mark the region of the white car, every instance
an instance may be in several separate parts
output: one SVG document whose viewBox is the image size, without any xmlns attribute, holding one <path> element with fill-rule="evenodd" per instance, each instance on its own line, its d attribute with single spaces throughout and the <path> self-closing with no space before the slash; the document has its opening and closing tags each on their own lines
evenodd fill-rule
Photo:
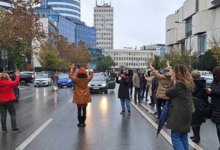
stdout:
<svg viewBox="0 0 220 150">
<path fill-rule="evenodd" d="M 50 86 L 51 84 L 51 79 L 48 74 L 39 74 L 38 76 L 37 74 L 35 81 L 34 80 L 34 85 L 35 87 L 40 86 Z"/>
</svg>

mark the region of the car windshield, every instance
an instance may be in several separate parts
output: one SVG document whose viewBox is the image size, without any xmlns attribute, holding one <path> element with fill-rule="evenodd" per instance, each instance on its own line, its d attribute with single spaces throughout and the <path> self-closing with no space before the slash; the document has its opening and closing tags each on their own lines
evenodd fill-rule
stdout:
<svg viewBox="0 0 220 150">
<path fill-rule="evenodd" d="M 94 75 L 93 79 L 91 80 L 94 81 L 105 81 L 105 80 L 104 76 L 100 75 Z"/>
<path fill-rule="evenodd" d="M 69 78 L 69 74 L 61 74 L 60 76 L 59 74 L 59 79 L 68 79 Z"/>
<path fill-rule="evenodd" d="M 48 78 L 48 75 L 39 75 L 35 78 Z"/>
</svg>

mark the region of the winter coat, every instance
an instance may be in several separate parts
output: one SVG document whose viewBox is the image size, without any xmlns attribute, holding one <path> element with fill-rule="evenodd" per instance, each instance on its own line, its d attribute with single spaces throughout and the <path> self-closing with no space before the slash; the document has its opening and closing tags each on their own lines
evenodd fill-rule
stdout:
<svg viewBox="0 0 220 150">
<path fill-rule="evenodd" d="M 18 85 L 19 83 L 19 76 L 16 76 L 15 79 L 15 81 L 6 80 L 4 79 L 0 80 L 0 102 L 10 102 L 16 100 L 16 98 L 14 92 L 13 87 Z"/>
<path fill-rule="evenodd" d="M 116 83 L 120 84 L 119 87 L 118 98 L 124 98 L 129 99 L 129 77 L 121 78 L 121 80 L 118 79 L 118 77 L 116 77 Z"/>
<path fill-rule="evenodd" d="M 74 92 L 73 103 L 80 104 L 86 104 L 92 102 L 92 101 L 89 88 L 88 85 L 88 83 L 92 80 L 93 76 L 93 75 L 92 71 L 88 77 L 86 76 L 88 75 L 81 75 L 77 77 L 72 75 L 74 74 L 72 73 L 73 72 L 69 73 L 69 77 L 75 84 Z"/>
<path fill-rule="evenodd" d="M 140 74 L 135 73 L 133 76 L 132 82 L 133 80 L 133 86 L 134 84 L 135 88 L 141 88 L 142 90 L 143 85 L 142 78 Z"/>
<path fill-rule="evenodd" d="M 149 96 L 152 96 L 152 81 L 154 78 L 154 76 L 149 77 L 147 78 L 146 76 L 145 80 L 147 80 L 147 84 L 149 87 Z"/>
<path fill-rule="evenodd" d="M 152 90 L 151 88 L 152 92 L 152 95 L 156 95 L 156 92 L 158 88 L 159 84 L 159 78 L 155 77 L 154 77 L 152 81 Z"/>
<path fill-rule="evenodd" d="M 132 82 L 133 78 L 133 74 L 129 74 L 129 87 L 133 87 L 133 80 Z"/>
<path fill-rule="evenodd" d="M 210 97 L 211 95 L 212 110 L 212 122 L 215 123 L 220 124 L 220 83 L 216 84 L 212 84 L 211 87 L 212 90 L 211 93 Z"/>
<path fill-rule="evenodd" d="M 155 77 L 159 78 L 159 84 L 158 89 L 156 94 L 156 98 L 159 99 L 168 99 L 170 98 L 165 95 L 167 86 L 169 85 L 171 81 L 172 71 L 172 67 L 169 68 L 170 71 L 163 74 L 162 75 L 156 71 L 153 67 L 151 67 L 151 71 L 152 71 Z"/>
<path fill-rule="evenodd" d="M 208 98 L 206 93 L 207 93 L 205 89 L 206 85 L 206 80 L 203 78 L 195 78 L 194 81 L 195 88 L 193 93 L 193 97 L 196 98 L 194 101 L 196 104 L 195 106 L 199 104 L 200 104 L 201 101 L 208 101 L 208 99 L 206 98 Z M 195 107 L 195 111 L 192 116 L 192 123 L 200 123 L 205 122 L 205 117 L 202 116 L 198 108 Z"/>
<path fill-rule="evenodd" d="M 55 74 L 54 79 L 54 86 L 58 86 L 59 77 L 58 74 Z"/>
<path fill-rule="evenodd" d="M 171 129 L 173 131 L 181 133 L 186 133 L 190 132 L 190 128 L 192 117 L 192 108 L 193 102 L 192 97 L 192 93 L 191 91 L 187 91 L 187 89 L 184 83 L 180 82 L 177 82 L 175 86 L 171 81 L 166 90 L 166 96 L 171 98 L 170 99 L 169 111 L 167 119 L 167 128 Z"/>
</svg>

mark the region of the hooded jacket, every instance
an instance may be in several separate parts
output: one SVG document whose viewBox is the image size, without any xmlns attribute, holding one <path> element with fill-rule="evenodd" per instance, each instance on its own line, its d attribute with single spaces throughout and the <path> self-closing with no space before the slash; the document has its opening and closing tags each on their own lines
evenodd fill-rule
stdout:
<svg viewBox="0 0 220 150">
<path fill-rule="evenodd" d="M 173 131 L 181 133 L 186 133 L 190 132 L 190 128 L 192 117 L 192 105 L 193 107 L 192 92 L 190 91 L 188 91 L 184 83 L 180 82 L 177 82 L 175 86 L 171 81 L 166 90 L 166 94 L 169 98 L 170 96 L 170 102 L 168 115 L 167 120 L 167 128 L 172 130 Z"/>
<path fill-rule="evenodd" d="M 10 102 L 16 100 L 16 98 L 14 92 L 13 87 L 19 84 L 19 76 L 16 76 L 15 79 L 15 81 L 5 80 L 6 79 L 0 80 L 0 102 Z"/>
<path fill-rule="evenodd" d="M 150 68 L 153 73 L 155 77 L 159 78 L 159 85 L 157 90 L 156 97 L 158 99 L 168 99 L 170 98 L 165 95 L 167 86 L 169 85 L 171 81 L 172 71 L 172 67 L 169 67 L 169 72 L 166 72 L 163 74 L 162 75 L 158 72 L 152 67 Z"/>
<path fill-rule="evenodd" d="M 73 103 L 75 103 L 81 105 L 86 104 L 92 102 L 92 101 L 89 88 L 88 85 L 88 83 L 92 80 L 93 76 L 93 73 L 89 73 L 91 74 L 87 77 L 86 73 L 84 76 L 84 74 L 82 75 L 78 75 L 78 77 L 74 76 L 73 75 L 72 71 L 70 74 L 69 72 L 69 77 L 75 84 L 74 95 L 73 99 Z"/>
<path fill-rule="evenodd" d="M 195 86 L 193 94 L 193 97 L 197 99 L 195 101 L 196 105 L 200 104 L 201 101 L 208 101 L 208 98 L 207 93 L 205 89 L 206 85 L 206 80 L 203 78 L 195 78 L 194 81 L 195 85 L 194 83 Z M 192 122 L 195 123 L 200 123 L 205 122 L 205 118 L 201 115 L 200 111 L 195 107 L 196 108 L 195 111 L 192 116 Z"/>
</svg>

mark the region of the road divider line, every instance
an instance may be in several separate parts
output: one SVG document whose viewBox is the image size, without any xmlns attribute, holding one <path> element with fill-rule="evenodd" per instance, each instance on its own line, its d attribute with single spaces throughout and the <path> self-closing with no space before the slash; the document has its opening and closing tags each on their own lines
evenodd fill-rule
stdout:
<svg viewBox="0 0 220 150">
<path fill-rule="evenodd" d="M 20 99 L 18 100 L 22 100 L 36 95 L 37 94 L 34 94 Z"/>
<path fill-rule="evenodd" d="M 23 150 L 27 145 L 31 143 L 31 141 L 33 141 L 37 136 L 38 135 L 53 121 L 53 118 L 48 119 L 40 128 L 39 128 L 31 135 L 18 147 L 14 150 Z"/>
<path fill-rule="evenodd" d="M 132 106 L 146 119 L 150 124 L 151 122 L 151 124 L 157 131 L 158 125 L 159 124 L 157 124 L 149 117 L 135 104 L 132 102 L 131 101 Z M 162 132 L 160 132 L 163 137 L 167 140 L 170 145 L 172 145 L 171 137 L 163 130 L 160 131 Z M 192 139 L 189 139 L 189 143 L 194 149 L 199 150 L 204 150 L 204 149 L 200 147 L 200 146 L 195 143 L 190 140 Z M 151 109 L 146 107 L 148 106 L 146 106 L 142 104 L 140 105 L 146 109 L 151 113 L 154 111 L 151 110 L 149 110 Z M 156 137 L 156 134 L 155 135 Z"/>
</svg>

